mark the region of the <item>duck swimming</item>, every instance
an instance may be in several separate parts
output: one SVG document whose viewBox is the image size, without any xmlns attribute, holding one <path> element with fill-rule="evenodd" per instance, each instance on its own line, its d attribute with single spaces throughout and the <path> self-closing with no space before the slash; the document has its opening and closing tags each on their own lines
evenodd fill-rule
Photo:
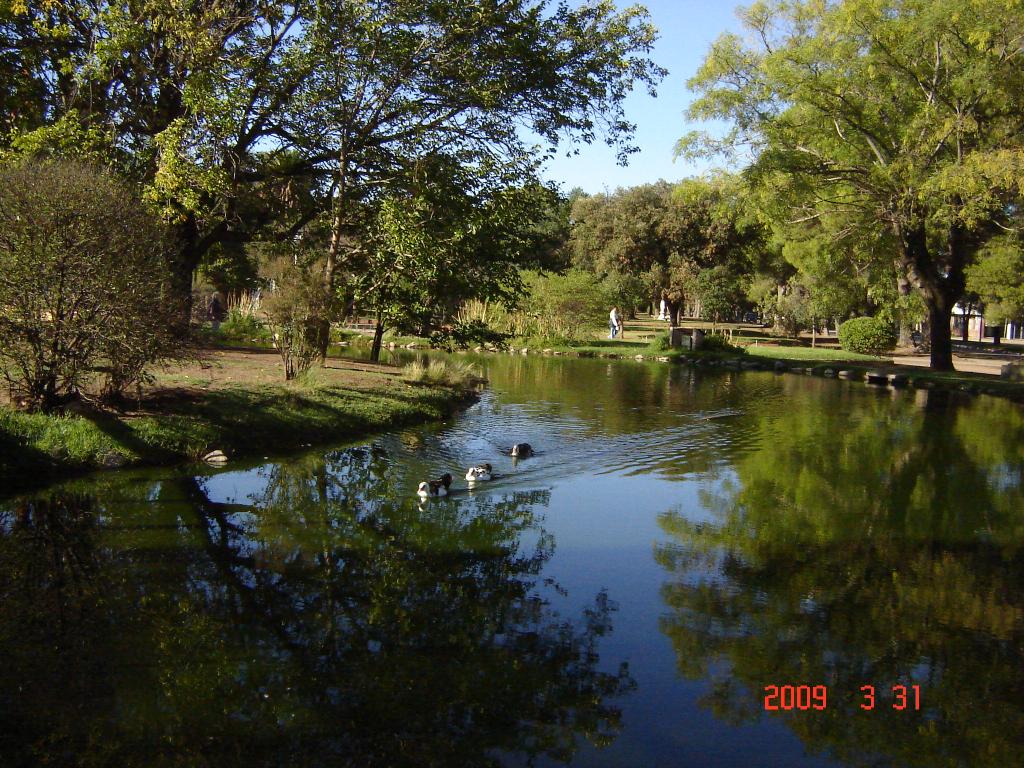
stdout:
<svg viewBox="0 0 1024 768">
<path fill-rule="evenodd" d="M 533 450 L 529 443 L 516 443 L 511 449 L 510 456 L 518 458 L 525 458 L 533 455 Z"/>
<path fill-rule="evenodd" d="M 492 466 L 488 463 L 484 463 L 484 464 L 468 468 L 465 478 L 468 482 L 481 481 L 487 481 L 492 479 Z"/>
<path fill-rule="evenodd" d="M 452 480 L 452 476 L 448 473 L 444 473 L 439 479 L 421 482 L 418 488 L 417 495 L 422 498 L 447 496 Z"/>
</svg>

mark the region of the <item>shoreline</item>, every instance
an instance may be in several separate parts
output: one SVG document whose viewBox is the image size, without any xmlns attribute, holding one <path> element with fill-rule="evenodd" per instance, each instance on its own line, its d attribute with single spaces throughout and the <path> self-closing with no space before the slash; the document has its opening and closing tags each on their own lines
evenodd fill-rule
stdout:
<svg viewBox="0 0 1024 768">
<path fill-rule="evenodd" d="M 732 371 L 755 371 L 796 374 L 861 382 L 874 387 L 884 387 L 954 391 L 972 395 L 986 395 L 1008 399 L 1019 404 L 1024 404 L 1024 383 L 984 374 L 960 371 L 938 372 L 922 367 L 899 365 L 887 358 L 874 361 L 837 359 L 820 361 L 780 356 L 742 354 L 722 351 L 696 352 L 677 350 L 622 352 L 608 352 L 590 348 L 554 347 L 550 348 L 516 347 L 505 349 L 479 347 L 471 350 L 460 350 L 456 353 L 493 354 L 577 358 L 595 358 L 612 360 L 680 364 L 702 369 L 718 369 Z M 423 344 L 407 344 L 397 349 L 425 349 Z"/>
<path fill-rule="evenodd" d="M 0 404 L 0 497 L 95 471 L 148 466 L 167 466 L 200 461 L 205 454 L 220 449 L 231 459 L 286 452 L 311 446 L 345 442 L 389 429 L 441 420 L 478 400 L 476 389 L 418 384 L 404 381 L 395 368 L 351 365 L 320 370 L 305 384 L 231 382 L 231 376 L 214 387 L 184 389 L 169 382 L 147 394 L 138 411 L 118 412 L 79 407 L 66 414 L 26 414 Z M 237 373 L 236 361 L 227 361 L 228 372 Z"/>
</svg>

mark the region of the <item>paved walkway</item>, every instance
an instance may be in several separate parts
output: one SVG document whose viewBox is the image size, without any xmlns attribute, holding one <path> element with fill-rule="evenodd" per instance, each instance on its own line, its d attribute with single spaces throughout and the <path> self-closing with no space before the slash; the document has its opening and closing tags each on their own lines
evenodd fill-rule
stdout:
<svg viewBox="0 0 1024 768">
<path fill-rule="evenodd" d="M 957 371 L 999 375 L 1002 367 L 1007 361 L 1003 359 L 954 354 L 954 365 Z M 894 363 L 898 365 L 925 367 L 929 367 L 929 357 L 925 354 L 915 354 L 913 355 L 898 355 L 893 358 Z"/>
</svg>

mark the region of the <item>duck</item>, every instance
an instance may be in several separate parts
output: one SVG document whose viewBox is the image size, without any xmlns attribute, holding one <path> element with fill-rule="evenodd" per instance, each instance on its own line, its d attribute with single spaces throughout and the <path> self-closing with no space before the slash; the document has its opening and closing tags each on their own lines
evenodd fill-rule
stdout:
<svg viewBox="0 0 1024 768">
<path fill-rule="evenodd" d="M 529 443 L 518 443 L 512 446 L 510 454 L 512 457 L 521 458 L 525 458 L 533 455 L 533 450 Z"/>
<path fill-rule="evenodd" d="M 417 495 L 422 498 L 446 496 L 452 481 L 452 476 L 448 473 L 444 473 L 439 479 L 421 482 L 418 488 Z"/>
<path fill-rule="evenodd" d="M 487 481 L 492 479 L 492 466 L 488 463 L 468 468 L 465 478 L 468 482 L 481 481 Z"/>
</svg>

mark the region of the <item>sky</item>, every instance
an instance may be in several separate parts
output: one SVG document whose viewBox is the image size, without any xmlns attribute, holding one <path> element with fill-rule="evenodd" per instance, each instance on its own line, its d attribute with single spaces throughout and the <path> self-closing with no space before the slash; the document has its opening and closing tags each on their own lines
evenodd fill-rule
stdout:
<svg viewBox="0 0 1024 768">
<path fill-rule="evenodd" d="M 670 72 L 658 87 L 658 98 L 651 98 L 642 87 L 633 93 L 625 102 L 626 118 L 637 125 L 635 143 L 641 151 L 630 156 L 628 167 L 617 166 L 615 151 L 600 142 L 590 145 L 579 145 L 579 155 L 567 158 L 565 145 L 545 167 L 545 178 L 559 183 L 564 193 L 578 186 L 588 193 L 611 192 L 618 188 L 662 180 L 673 181 L 700 173 L 710 167 L 708 163 L 696 163 L 673 159 L 674 144 L 684 133 L 696 126 L 686 126 L 684 111 L 693 97 L 686 87 L 686 81 L 695 74 L 714 40 L 724 31 L 740 31 L 740 26 L 734 11 L 735 7 L 750 2 L 703 0 L 636 0 L 647 7 L 653 23 L 661 32 L 651 55 L 653 61 Z M 627 0 L 615 0 L 621 9 L 633 3 Z"/>
</svg>

